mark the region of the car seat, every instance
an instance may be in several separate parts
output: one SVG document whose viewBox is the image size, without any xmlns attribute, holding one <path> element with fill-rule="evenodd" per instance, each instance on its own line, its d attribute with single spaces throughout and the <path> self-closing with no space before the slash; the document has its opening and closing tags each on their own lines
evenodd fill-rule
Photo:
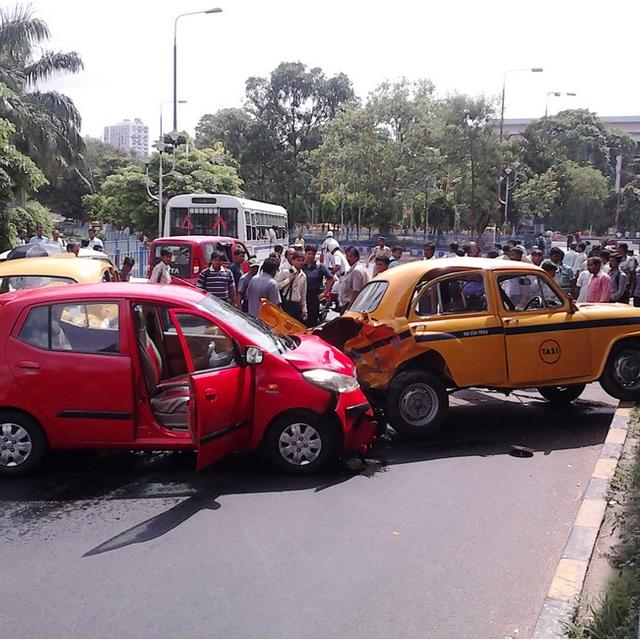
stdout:
<svg viewBox="0 0 640 640">
<path fill-rule="evenodd" d="M 143 309 L 139 307 L 134 309 L 134 316 L 136 324 L 138 349 L 147 390 L 149 394 L 150 404 L 155 416 L 163 426 L 175 429 L 187 429 L 189 425 L 189 408 L 190 393 L 188 384 L 184 377 L 174 380 L 160 381 L 162 369 L 162 360 L 159 350 L 148 334 Z"/>
</svg>

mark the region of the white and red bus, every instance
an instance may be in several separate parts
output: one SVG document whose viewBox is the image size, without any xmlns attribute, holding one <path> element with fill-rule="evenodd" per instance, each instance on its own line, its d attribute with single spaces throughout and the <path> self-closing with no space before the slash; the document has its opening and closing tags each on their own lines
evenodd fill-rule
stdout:
<svg viewBox="0 0 640 640">
<path fill-rule="evenodd" d="M 164 224 L 164 236 L 206 235 L 231 237 L 241 240 L 253 255 L 262 261 L 272 252 L 275 244 L 288 245 L 288 215 L 286 209 L 281 206 L 223 194 L 180 194 L 167 201 Z"/>
</svg>

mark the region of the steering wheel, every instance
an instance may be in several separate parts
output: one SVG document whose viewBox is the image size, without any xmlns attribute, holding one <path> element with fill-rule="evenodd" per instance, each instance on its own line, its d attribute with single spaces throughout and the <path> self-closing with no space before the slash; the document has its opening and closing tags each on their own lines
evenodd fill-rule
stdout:
<svg viewBox="0 0 640 640">
<path fill-rule="evenodd" d="M 538 309 L 543 308 L 544 304 L 541 296 L 535 296 L 528 301 L 525 306 L 523 310 L 526 311 L 533 308 Z"/>
</svg>

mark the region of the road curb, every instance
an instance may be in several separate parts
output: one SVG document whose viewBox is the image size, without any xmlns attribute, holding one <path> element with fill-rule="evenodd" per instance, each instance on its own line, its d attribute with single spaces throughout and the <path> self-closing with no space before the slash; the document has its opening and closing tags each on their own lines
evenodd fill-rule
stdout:
<svg viewBox="0 0 640 640">
<path fill-rule="evenodd" d="M 633 403 L 621 401 L 616 410 L 600 454 L 585 492 L 571 532 L 555 571 L 553 578 L 533 632 L 532 638 L 564 638 L 564 623 L 569 621 L 581 592 L 600 528 L 603 521 L 607 505 L 607 490 L 617 468 L 628 432 L 628 424 Z"/>
</svg>

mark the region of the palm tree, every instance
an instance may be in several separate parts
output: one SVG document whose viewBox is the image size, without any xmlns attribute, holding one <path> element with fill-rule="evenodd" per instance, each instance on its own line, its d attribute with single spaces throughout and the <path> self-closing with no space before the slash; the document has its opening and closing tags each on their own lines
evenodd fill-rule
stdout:
<svg viewBox="0 0 640 640">
<path fill-rule="evenodd" d="M 52 178 L 77 169 L 82 163 L 83 142 L 79 132 L 81 121 L 80 115 L 71 99 L 55 91 L 42 92 L 37 89 L 38 83 L 65 72 L 76 73 L 84 68 L 80 56 L 75 52 L 62 53 L 45 50 L 39 44 L 48 41 L 50 33 L 46 23 L 33 15 L 32 7 L 18 5 L 11 10 L 0 9 L 0 115 L 13 123 L 16 130 L 14 141 L 17 148 L 29 156 Z"/>
</svg>

